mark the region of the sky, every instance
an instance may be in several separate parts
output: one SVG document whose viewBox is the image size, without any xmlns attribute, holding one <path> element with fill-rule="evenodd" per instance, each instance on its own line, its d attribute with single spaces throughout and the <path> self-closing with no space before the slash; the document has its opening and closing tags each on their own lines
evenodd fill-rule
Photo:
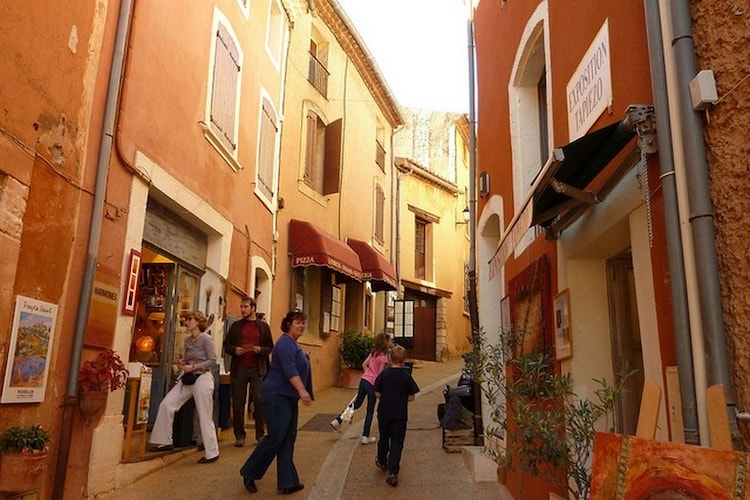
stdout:
<svg viewBox="0 0 750 500">
<path fill-rule="evenodd" d="M 467 9 L 461 0 L 338 0 L 377 63 L 380 70 L 400 105 L 439 111 L 469 113 Z"/>
</svg>

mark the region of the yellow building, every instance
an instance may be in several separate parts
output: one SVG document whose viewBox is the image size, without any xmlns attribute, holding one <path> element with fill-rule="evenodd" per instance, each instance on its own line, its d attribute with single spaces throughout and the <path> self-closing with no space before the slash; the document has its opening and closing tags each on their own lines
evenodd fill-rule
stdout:
<svg viewBox="0 0 750 500">
<path fill-rule="evenodd" d="M 394 142 L 397 159 L 397 250 L 398 272 L 403 290 L 402 298 L 394 302 L 396 320 L 394 335 L 395 341 L 406 347 L 415 359 L 440 360 L 455 357 L 471 350 L 468 296 L 469 227 L 465 219 L 469 205 L 468 186 L 469 176 L 468 119 L 461 114 L 405 109 L 406 126 L 396 133 Z M 407 319 L 399 322 L 402 315 Z"/>
<path fill-rule="evenodd" d="M 285 84 L 279 184 L 279 209 L 276 222 L 275 278 L 272 311 L 273 328 L 289 309 L 300 308 L 308 314 L 307 333 L 299 340 L 311 354 L 315 388 L 324 388 L 338 384 L 340 368 L 339 335 L 346 330 L 375 334 L 386 331 L 386 291 L 396 289 L 397 279 L 394 268 L 392 198 L 394 183 L 392 145 L 393 130 L 403 121 L 397 104 L 372 58 L 353 26 L 337 2 L 331 0 L 311 3 L 301 1 L 289 2 L 293 23 L 289 45 Z"/>
</svg>

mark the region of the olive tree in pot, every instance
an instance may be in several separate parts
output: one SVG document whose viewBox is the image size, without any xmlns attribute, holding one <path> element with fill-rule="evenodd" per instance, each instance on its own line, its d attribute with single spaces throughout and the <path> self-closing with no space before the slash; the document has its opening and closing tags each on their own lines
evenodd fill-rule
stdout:
<svg viewBox="0 0 750 500">
<path fill-rule="evenodd" d="M 485 452 L 495 460 L 502 474 L 517 470 L 521 475 L 521 494 L 524 489 L 524 479 L 529 476 L 543 478 L 567 492 L 570 498 L 588 499 L 591 479 L 591 461 L 596 427 L 609 431 L 613 431 L 615 406 L 624 391 L 625 382 L 636 372 L 630 371 L 619 377 L 619 381 L 614 384 L 602 379 L 593 380 L 599 388 L 593 389 L 594 399 L 580 398 L 573 390 L 573 381 L 570 373 L 560 373 L 552 354 L 539 345 L 528 349 L 524 342 L 524 332 L 520 330 L 503 330 L 497 344 L 488 341 L 482 329 L 473 333 L 474 354 L 468 367 L 475 380 L 479 381 L 490 410 L 490 421 L 485 428 Z"/>
<path fill-rule="evenodd" d="M 375 340 L 374 338 L 363 333 L 354 331 L 346 331 L 341 334 L 341 340 L 340 351 L 344 366 L 343 373 L 343 383 L 344 387 L 357 388 L 363 371 L 362 364 L 373 349 Z"/>
</svg>

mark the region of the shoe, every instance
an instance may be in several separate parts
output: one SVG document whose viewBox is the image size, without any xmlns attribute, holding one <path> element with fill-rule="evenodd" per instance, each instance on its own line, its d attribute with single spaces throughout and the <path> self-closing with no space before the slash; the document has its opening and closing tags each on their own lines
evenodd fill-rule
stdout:
<svg viewBox="0 0 750 500">
<path fill-rule="evenodd" d="M 388 470 L 387 465 L 380 463 L 376 457 L 375 462 L 375 464 L 377 468 L 384 472 L 387 472 Z"/>
<path fill-rule="evenodd" d="M 291 494 L 300 490 L 304 489 L 304 485 L 300 483 L 296 484 L 296 485 L 285 488 L 279 490 L 280 493 L 285 494 Z"/>
<path fill-rule="evenodd" d="M 331 427 L 336 431 L 338 432 L 342 432 L 341 426 L 341 422 L 338 417 L 337 417 L 330 422 Z"/>
<path fill-rule="evenodd" d="M 254 480 L 243 478 L 243 483 L 246 490 L 251 493 L 255 493 L 258 491 L 256 486 Z"/>
<path fill-rule="evenodd" d="M 264 434 L 256 434 L 255 438 L 257 443 L 263 440 L 265 436 Z"/>
<path fill-rule="evenodd" d="M 234 444 L 234 446 L 240 448 L 244 446 L 245 440 L 244 438 L 237 438 Z"/>
<path fill-rule="evenodd" d="M 398 484 L 398 476 L 394 474 L 389 474 L 387 478 L 386 479 L 386 483 L 391 486 L 396 487 Z"/>
<path fill-rule="evenodd" d="M 174 446 L 170 444 L 153 444 L 149 447 L 149 451 L 154 452 L 160 452 L 169 451 L 174 449 Z"/>
<path fill-rule="evenodd" d="M 373 436 L 362 436 L 361 440 L 361 444 L 365 445 L 370 444 L 376 443 L 377 442 L 377 438 Z"/>
<path fill-rule="evenodd" d="M 203 464 L 212 463 L 218 460 L 219 456 L 218 454 L 217 456 L 210 458 L 202 457 L 196 462 L 199 464 Z"/>
</svg>

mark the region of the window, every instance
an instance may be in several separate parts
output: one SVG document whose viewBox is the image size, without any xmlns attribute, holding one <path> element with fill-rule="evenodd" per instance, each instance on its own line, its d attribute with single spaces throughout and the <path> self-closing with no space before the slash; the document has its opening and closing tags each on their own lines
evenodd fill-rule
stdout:
<svg viewBox="0 0 750 500">
<path fill-rule="evenodd" d="M 382 171 L 385 171 L 385 163 L 386 153 L 385 149 L 383 145 L 384 143 L 385 131 L 382 126 L 378 125 L 376 132 L 375 157 L 375 161 Z"/>
<path fill-rule="evenodd" d="M 513 159 L 513 180 L 514 198 L 517 210 L 526 198 L 536 177 L 548 159 L 550 150 L 548 84 L 546 38 L 546 4 L 541 4 L 531 17 L 524 31 L 515 60 L 515 64 L 509 88 L 511 125 L 511 139 Z M 538 236 L 540 227 L 534 227 L 526 234 L 516 249 L 519 253 Z"/>
<path fill-rule="evenodd" d="M 427 222 L 416 218 L 415 225 L 415 277 L 418 279 L 426 279 L 426 244 Z"/>
<path fill-rule="evenodd" d="M 266 48 L 274 64 L 278 68 L 280 64 L 283 47 L 283 43 L 285 31 L 285 23 L 282 11 L 277 0 L 271 0 L 266 41 Z"/>
<path fill-rule="evenodd" d="M 384 237 L 384 227 L 385 205 L 385 194 L 381 186 L 379 184 L 375 186 L 375 206 L 374 215 L 375 219 L 374 224 L 374 239 L 380 243 L 383 244 L 385 240 Z"/>
<path fill-rule="evenodd" d="M 258 178 L 257 188 L 267 200 L 271 201 L 273 197 L 273 188 L 274 170 L 276 158 L 276 149 L 278 129 L 278 123 L 276 115 L 269 100 L 264 97 L 262 102 L 258 165 L 258 170 L 257 174 Z"/>
<path fill-rule="evenodd" d="M 414 300 L 394 300 L 394 339 L 397 343 L 399 339 L 410 338 L 414 337 Z"/>
<path fill-rule="evenodd" d="M 326 126 L 320 117 L 314 111 L 308 110 L 306 117 L 306 127 L 305 138 L 306 142 L 303 179 L 305 183 L 315 191 L 324 195 L 339 192 L 340 159 L 341 151 L 341 133 L 342 119 L 337 120 Z"/>
<path fill-rule="evenodd" d="M 330 72 L 326 69 L 327 61 L 327 44 L 322 43 L 312 38 L 310 42 L 309 57 L 308 80 L 323 96 L 327 98 L 328 77 Z"/>
<path fill-rule="evenodd" d="M 331 291 L 332 291 L 331 306 L 331 314 L 330 327 L 331 331 L 340 332 L 340 322 L 342 306 L 342 294 L 340 286 L 333 285 Z"/>
</svg>

